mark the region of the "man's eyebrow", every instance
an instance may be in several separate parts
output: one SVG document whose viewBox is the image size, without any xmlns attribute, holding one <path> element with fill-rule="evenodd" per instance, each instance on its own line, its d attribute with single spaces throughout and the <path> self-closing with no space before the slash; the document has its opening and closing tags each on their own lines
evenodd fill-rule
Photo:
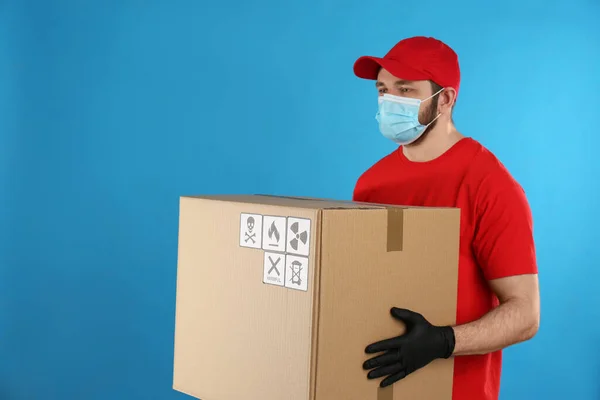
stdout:
<svg viewBox="0 0 600 400">
<path fill-rule="evenodd" d="M 398 80 L 394 82 L 395 87 L 396 86 L 411 85 L 411 81 L 405 80 Z M 385 86 L 385 85 L 383 82 L 379 81 L 377 81 L 375 85 L 378 88 Z"/>
<path fill-rule="evenodd" d="M 396 87 L 397 86 L 410 85 L 413 83 L 411 81 L 405 80 L 398 80 L 394 83 Z"/>
</svg>

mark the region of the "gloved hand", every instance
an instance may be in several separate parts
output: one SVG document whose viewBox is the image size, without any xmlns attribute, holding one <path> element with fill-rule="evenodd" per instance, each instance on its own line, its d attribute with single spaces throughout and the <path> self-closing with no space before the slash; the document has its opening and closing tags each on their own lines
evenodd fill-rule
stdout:
<svg viewBox="0 0 600 400">
<path fill-rule="evenodd" d="M 448 358 L 453 354 L 455 343 L 454 329 L 449 326 L 438 327 L 430 324 L 421 314 L 408 310 L 394 307 L 390 310 L 393 317 L 405 323 L 407 330 L 403 335 L 373 343 L 366 347 L 366 353 L 371 354 L 380 352 L 384 353 L 368 360 L 363 363 L 363 368 L 370 371 L 367 376 L 369 380 L 385 376 L 388 376 L 380 382 L 380 387 L 386 387 L 402 379 L 411 373 L 425 366 L 434 360 L 440 358 Z"/>
</svg>

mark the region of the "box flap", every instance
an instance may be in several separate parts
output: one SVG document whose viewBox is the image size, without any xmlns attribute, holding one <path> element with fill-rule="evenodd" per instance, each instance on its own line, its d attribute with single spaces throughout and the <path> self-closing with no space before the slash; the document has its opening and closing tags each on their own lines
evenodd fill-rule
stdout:
<svg viewBox="0 0 600 400">
<path fill-rule="evenodd" d="M 307 197 L 260 194 L 249 195 L 239 194 L 230 194 L 228 195 L 195 195 L 181 196 L 185 198 L 193 198 L 238 203 L 257 204 L 275 206 L 290 207 L 322 210 L 331 209 L 351 210 L 362 209 L 421 209 L 425 208 L 430 209 L 447 209 L 452 207 L 424 207 L 405 205 L 359 202 L 347 200 L 337 200 Z"/>
<path fill-rule="evenodd" d="M 293 207 L 297 208 L 320 209 L 375 209 L 384 208 L 390 206 L 385 206 L 367 203 L 360 203 L 349 201 L 329 200 L 316 198 L 304 197 L 281 196 L 262 194 L 257 194 L 253 195 L 210 195 L 188 196 L 182 196 L 186 197 L 210 200 L 240 203 L 259 204 L 272 206 Z"/>
</svg>

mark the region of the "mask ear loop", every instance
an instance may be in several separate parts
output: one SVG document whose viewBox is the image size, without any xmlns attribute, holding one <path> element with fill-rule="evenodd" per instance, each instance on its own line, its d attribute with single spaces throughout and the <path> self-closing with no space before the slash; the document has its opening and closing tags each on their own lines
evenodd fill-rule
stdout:
<svg viewBox="0 0 600 400">
<path fill-rule="evenodd" d="M 432 98 L 442 92 L 445 88 L 442 88 L 437 92 L 433 94 L 429 97 L 421 101 L 421 103 L 426 101 Z M 428 127 L 441 116 L 441 113 L 438 113 L 438 114 L 431 122 L 426 125 L 426 129 Z"/>
<path fill-rule="evenodd" d="M 439 117 L 440 116 L 443 114 L 439 113 L 432 121 L 425 126 L 425 128 L 427 128 L 436 121 Z"/>
<path fill-rule="evenodd" d="M 425 99 L 421 100 L 421 102 L 424 102 L 434 97 L 443 91 L 446 88 L 443 88 L 441 89 L 437 92 L 433 94 L 429 97 Z"/>
</svg>

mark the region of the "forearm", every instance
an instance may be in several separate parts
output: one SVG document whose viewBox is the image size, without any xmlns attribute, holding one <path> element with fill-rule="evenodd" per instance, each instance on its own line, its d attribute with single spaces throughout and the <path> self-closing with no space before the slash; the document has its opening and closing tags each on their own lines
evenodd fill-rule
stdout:
<svg viewBox="0 0 600 400">
<path fill-rule="evenodd" d="M 489 353 L 532 338 L 537 331 L 539 321 L 534 309 L 525 300 L 514 299 L 505 302 L 477 320 L 463 325 L 454 326 L 455 342 L 454 356 L 481 354 Z"/>
</svg>

